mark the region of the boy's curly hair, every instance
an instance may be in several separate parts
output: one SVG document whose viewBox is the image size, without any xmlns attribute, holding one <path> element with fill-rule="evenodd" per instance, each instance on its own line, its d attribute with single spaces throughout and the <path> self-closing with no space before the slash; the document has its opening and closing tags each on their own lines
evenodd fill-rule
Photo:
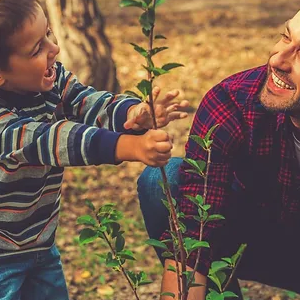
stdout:
<svg viewBox="0 0 300 300">
<path fill-rule="evenodd" d="M 8 59 L 10 55 L 12 50 L 9 44 L 9 39 L 17 30 L 21 29 L 25 22 L 29 17 L 33 17 L 37 6 L 37 0 L 0 0 L 0 69 L 5 70 L 8 68 Z"/>
</svg>

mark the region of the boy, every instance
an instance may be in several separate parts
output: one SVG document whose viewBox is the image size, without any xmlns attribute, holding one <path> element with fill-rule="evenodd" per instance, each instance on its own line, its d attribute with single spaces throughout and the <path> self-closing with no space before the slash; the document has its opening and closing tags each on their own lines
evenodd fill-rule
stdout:
<svg viewBox="0 0 300 300">
<path fill-rule="evenodd" d="M 122 95 L 115 96 L 108 92 L 99 92 L 78 82 L 76 77 L 65 69 L 56 59 L 59 52 L 59 48 L 42 9 L 35 0 L 0 0 L 0 196 L 0 300 L 48 299 L 63 300 L 69 299 L 58 252 L 54 244 L 55 231 L 57 226 L 60 203 L 60 191 L 64 166 L 97 165 L 104 163 L 116 164 L 123 161 L 140 161 L 152 166 L 163 166 L 168 162 L 172 145 L 167 133 L 161 130 L 143 131 L 152 127 L 148 105 L 139 101 Z M 156 102 L 156 107 L 158 126 L 162 127 L 175 119 L 185 118 L 186 114 L 175 111 L 179 108 L 186 106 L 188 102 L 172 103 L 178 92 L 169 92 L 164 99 Z M 160 92 L 156 87 L 153 91 L 155 100 Z M 136 132 L 138 135 L 127 134 Z"/>
</svg>

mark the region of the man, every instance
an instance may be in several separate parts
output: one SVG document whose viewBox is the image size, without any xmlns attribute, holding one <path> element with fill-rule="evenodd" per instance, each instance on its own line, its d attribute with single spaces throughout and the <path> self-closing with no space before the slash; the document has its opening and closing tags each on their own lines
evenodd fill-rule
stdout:
<svg viewBox="0 0 300 300">
<path fill-rule="evenodd" d="M 300 283 L 298 272 L 300 265 L 300 243 L 299 239 L 300 225 L 300 48 L 300 10 L 291 20 L 287 21 L 281 38 L 272 51 L 267 65 L 262 66 L 236 74 L 224 80 L 209 91 L 201 102 L 194 119 L 190 134 L 203 137 L 212 126 L 219 124 L 213 135 L 211 163 L 208 175 L 208 191 L 206 203 L 211 205 L 210 214 L 223 214 L 226 219 L 225 223 L 218 221 L 209 223 L 205 228 L 203 240 L 210 242 L 210 249 L 203 248 L 196 275 L 196 282 L 211 284 L 206 279 L 211 262 L 235 253 L 242 242 L 248 245 L 232 283 L 231 288 L 243 299 L 238 289 L 237 278 L 256 281 L 300 293 Z M 177 159 L 171 161 L 167 167 L 173 194 L 176 198 L 179 208 L 186 216 L 185 221 L 187 228 L 185 235 L 198 239 L 200 225 L 191 217 L 198 214 L 195 207 L 184 195 L 203 195 L 204 185 L 203 179 L 198 175 L 184 172 L 191 167 Z M 158 186 L 159 171 L 148 167 L 139 179 L 139 195 L 147 229 L 151 238 L 169 238 L 168 234 L 163 232 L 168 226 L 166 210 L 160 201 L 164 196 Z M 175 293 L 177 298 L 177 274 L 166 270 L 170 264 L 176 266 L 173 260 L 167 259 L 163 262 L 165 267 L 161 290 Z M 186 157 L 195 160 L 207 160 L 207 153 L 190 139 L 186 145 Z M 205 300 L 205 288 L 199 287 L 190 289 L 188 300 Z M 187 261 L 190 267 L 194 266 L 196 253 Z M 169 296 L 163 296 L 162 300 L 173 299 Z M 179 175 L 175 172 L 181 163 Z"/>
</svg>

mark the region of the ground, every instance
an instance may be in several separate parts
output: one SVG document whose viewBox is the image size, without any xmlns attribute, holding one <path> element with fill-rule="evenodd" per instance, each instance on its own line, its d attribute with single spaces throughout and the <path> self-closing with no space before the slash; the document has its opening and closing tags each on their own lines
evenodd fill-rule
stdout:
<svg viewBox="0 0 300 300">
<path fill-rule="evenodd" d="M 188 119 L 171 124 L 167 129 L 174 137 L 173 156 L 184 156 L 184 147 L 195 110 L 205 92 L 222 79 L 235 72 L 263 64 L 267 61 L 269 50 L 279 38 L 283 23 L 295 14 L 299 7 L 298 0 L 270 0 L 185 0 L 168 0 L 158 9 L 156 33 L 165 35 L 167 40 L 158 42 L 158 46 L 169 46 L 169 50 L 157 55 L 155 62 L 158 66 L 170 62 L 179 62 L 186 66 L 161 77 L 156 83 L 162 87 L 163 92 L 175 88 L 181 90 L 181 97 L 190 100 L 191 106 Z M 118 166 L 108 166 L 67 169 L 63 186 L 62 209 L 57 243 L 61 251 L 64 268 L 72 300 L 109 299 L 128 300 L 134 298 L 120 274 L 112 272 L 101 265 L 95 253 L 101 253 L 107 250 L 103 244 L 97 243 L 84 247 L 79 245 L 78 240 L 80 226 L 76 225 L 76 218 L 87 213 L 87 209 L 84 205 L 84 200 L 90 199 L 97 208 L 104 203 L 111 202 L 117 203 L 117 208 L 124 213 L 125 217 L 123 224 L 127 245 L 136 254 L 137 262 L 131 267 L 137 270 L 144 270 L 155 283 L 139 289 L 140 300 L 158 299 L 162 269 L 152 248 L 143 244 L 147 237 L 138 204 L 136 189 L 136 180 L 144 167 L 141 163 L 124 163 Z M 132 88 L 147 75 L 141 66 L 143 61 L 128 43 L 132 42 L 145 45 L 145 41 L 138 25 L 139 10 L 134 8 L 120 9 L 117 0 L 99 0 L 100 8 L 106 19 L 106 33 L 113 47 L 113 57 L 116 63 L 118 75 L 122 91 Z M 296 294 L 261 285 L 253 282 L 242 282 L 245 299 L 258 300 L 277 300 L 300 299 Z"/>
</svg>

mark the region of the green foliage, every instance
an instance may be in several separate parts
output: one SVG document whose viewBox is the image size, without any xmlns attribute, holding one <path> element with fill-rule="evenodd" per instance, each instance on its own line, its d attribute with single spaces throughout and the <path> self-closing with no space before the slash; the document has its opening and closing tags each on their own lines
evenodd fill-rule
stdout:
<svg viewBox="0 0 300 300">
<path fill-rule="evenodd" d="M 94 216 L 88 215 L 81 216 L 76 220 L 79 225 L 85 226 L 80 232 L 79 241 L 81 245 L 84 245 L 95 241 L 99 239 L 103 240 L 106 244 L 109 250 L 106 254 L 101 254 L 97 255 L 99 258 L 99 262 L 104 262 L 107 267 L 122 273 L 126 278 L 130 285 L 135 295 L 137 296 L 136 290 L 139 286 L 151 283 L 147 278 L 147 275 L 143 272 L 137 272 L 137 273 L 127 270 L 124 266 L 127 260 L 134 261 L 135 259 L 133 252 L 125 248 L 125 244 L 124 232 L 121 228 L 121 226 L 118 222 L 123 218 L 123 214 L 115 208 L 115 204 L 112 203 L 103 205 L 97 212 L 95 208 L 90 202 L 86 202 L 86 204 L 94 214 Z"/>
</svg>

